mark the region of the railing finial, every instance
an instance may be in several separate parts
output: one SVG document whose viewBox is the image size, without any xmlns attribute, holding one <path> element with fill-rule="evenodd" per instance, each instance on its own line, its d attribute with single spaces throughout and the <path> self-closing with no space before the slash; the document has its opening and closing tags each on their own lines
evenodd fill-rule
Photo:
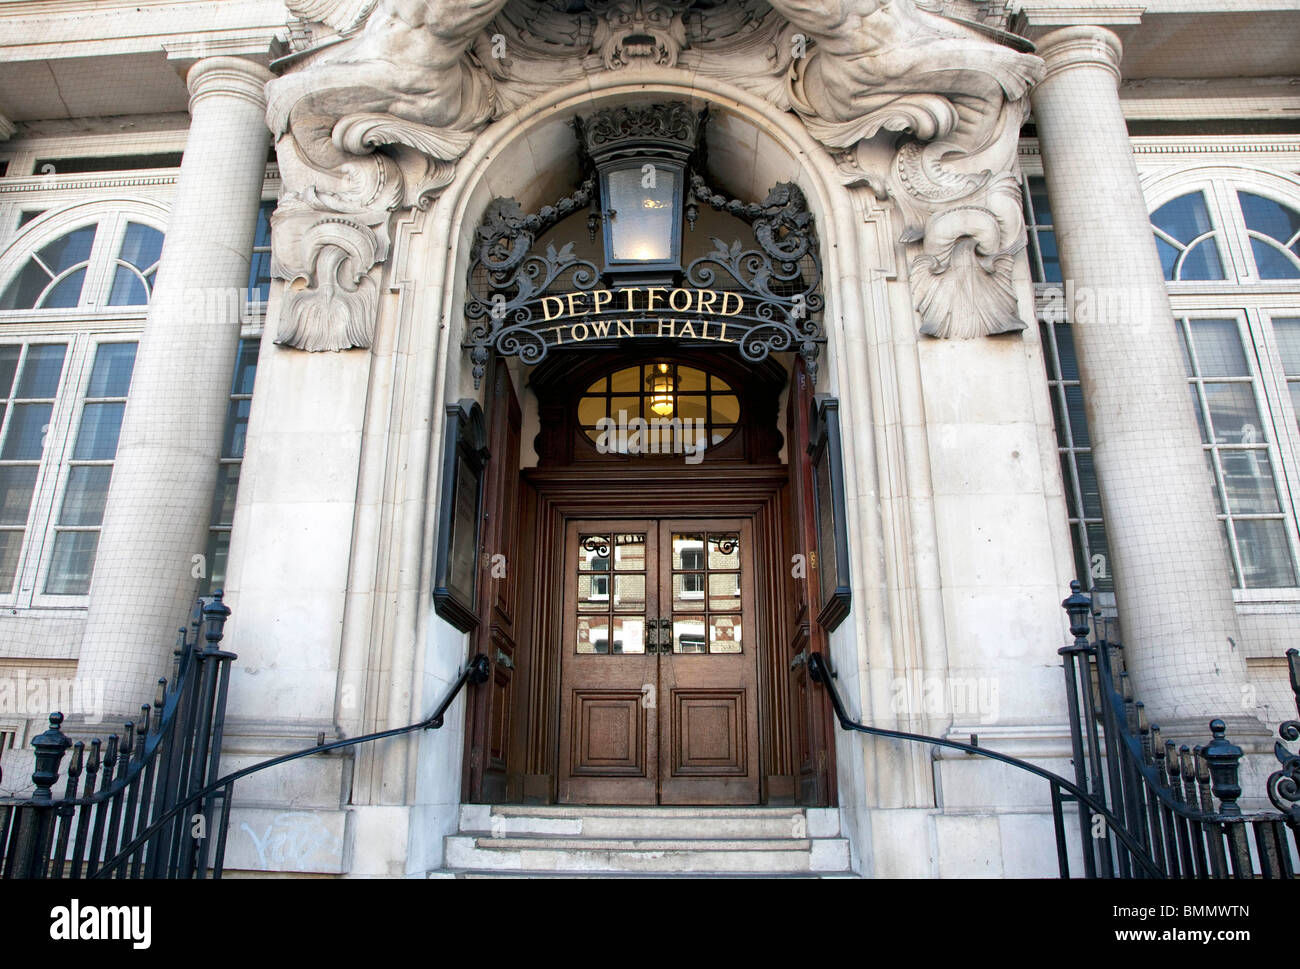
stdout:
<svg viewBox="0 0 1300 969">
<path fill-rule="evenodd" d="M 223 603 L 224 590 L 215 590 L 210 601 L 203 603 L 202 612 L 204 628 L 204 637 L 206 641 L 208 651 L 217 651 L 224 636 L 224 625 L 231 613 L 231 609 Z"/>
<path fill-rule="evenodd" d="M 65 716 L 60 712 L 52 712 L 49 717 L 50 727 L 31 741 L 31 745 L 36 749 L 36 768 L 32 776 L 36 789 L 33 795 L 33 800 L 48 801 L 52 799 L 51 788 L 58 778 L 60 765 L 64 754 L 72 743 L 61 731 L 61 725 Z"/>
<path fill-rule="evenodd" d="M 1240 807 L 1236 802 L 1243 792 L 1239 782 L 1239 765 L 1244 750 L 1226 739 L 1226 725 L 1224 721 L 1216 718 L 1209 723 L 1213 740 L 1205 748 L 1203 754 L 1210 767 L 1212 791 L 1221 803 L 1221 813 L 1234 816 L 1242 814 Z"/>
</svg>

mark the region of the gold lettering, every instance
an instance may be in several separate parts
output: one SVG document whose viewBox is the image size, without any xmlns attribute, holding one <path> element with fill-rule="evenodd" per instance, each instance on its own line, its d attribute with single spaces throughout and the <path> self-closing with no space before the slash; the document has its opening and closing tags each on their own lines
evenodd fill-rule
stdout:
<svg viewBox="0 0 1300 969">
<path fill-rule="evenodd" d="M 734 343 L 737 341 L 727 339 L 726 333 L 727 329 L 727 324 L 723 323 L 721 325 L 721 335 L 717 338 L 722 342 Z"/>
<path fill-rule="evenodd" d="M 564 310 L 564 302 L 562 298 L 553 296 L 549 296 L 542 299 L 544 318 L 544 323 L 556 318 L 562 314 Z M 550 312 L 550 304 L 553 300 L 556 306 L 555 312 Z"/>
<path fill-rule="evenodd" d="M 722 295 L 722 301 L 721 314 L 725 316 L 732 316 L 739 315 L 743 309 L 743 300 L 740 295 L 732 292 L 724 292 Z M 734 298 L 736 305 L 735 311 L 728 312 L 728 301 Z"/>
<path fill-rule="evenodd" d="M 696 291 L 697 304 L 696 302 L 696 312 L 702 314 L 706 312 L 710 313 L 714 312 L 713 304 L 717 296 L 716 292 L 710 289 L 700 289 Z"/>
<path fill-rule="evenodd" d="M 610 325 L 610 321 L 605 320 L 603 321 L 593 321 L 591 324 L 592 331 L 596 337 L 603 338 L 609 336 Z"/>
<path fill-rule="evenodd" d="M 593 292 L 593 313 L 597 314 L 601 313 L 603 307 L 612 301 L 613 293 L 607 289 L 601 289 Z"/>
<path fill-rule="evenodd" d="M 587 294 L 580 292 L 569 292 L 566 297 L 568 306 L 568 314 L 571 316 L 578 315 L 578 311 L 575 307 L 575 303 L 583 298 Z"/>
<path fill-rule="evenodd" d="M 564 326 L 558 325 L 557 326 L 549 328 L 555 331 L 556 337 L 556 345 L 560 345 L 564 342 L 561 335 L 561 331 Z"/>
<path fill-rule="evenodd" d="M 665 320 L 661 317 L 658 321 L 658 331 L 657 335 L 661 337 L 665 335 L 665 327 L 667 330 L 666 335 L 670 337 L 675 336 L 675 320 Z"/>
<path fill-rule="evenodd" d="M 668 300 L 670 309 L 679 312 L 689 312 L 691 308 L 691 291 L 686 289 L 676 288 L 670 291 Z M 675 298 L 679 295 L 685 296 L 685 305 L 679 306 Z"/>
<path fill-rule="evenodd" d="M 634 312 L 634 304 L 633 299 L 635 291 L 635 287 L 630 287 L 624 291 L 626 296 L 626 308 L 628 312 Z"/>
<path fill-rule="evenodd" d="M 664 287 L 651 287 L 647 289 L 647 302 L 646 311 L 651 311 L 656 308 L 656 295 L 661 294 L 666 291 Z"/>
<path fill-rule="evenodd" d="M 693 325 L 690 321 L 681 321 L 682 327 L 677 335 L 681 338 L 695 338 L 696 335 L 694 330 Z"/>
<path fill-rule="evenodd" d="M 619 337 L 635 337 L 634 329 L 631 321 L 618 320 L 617 323 Z"/>
<path fill-rule="evenodd" d="M 572 341 L 579 342 L 583 342 L 588 338 L 589 332 L 587 324 L 583 323 L 575 323 L 570 326 L 570 336 Z M 579 329 L 581 329 L 581 335 L 579 335 Z"/>
</svg>

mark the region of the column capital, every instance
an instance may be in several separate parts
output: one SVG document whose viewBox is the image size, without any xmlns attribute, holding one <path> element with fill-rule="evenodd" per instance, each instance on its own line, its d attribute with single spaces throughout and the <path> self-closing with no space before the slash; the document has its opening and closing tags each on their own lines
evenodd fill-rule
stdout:
<svg viewBox="0 0 1300 969">
<path fill-rule="evenodd" d="M 1036 41 L 1037 54 L 1042 58 L 1046 66 L 1045 81 L 1059 72 L 1081 66 L 1096 66 L 1110 71 L 1118 81 L 1120 77 L 1120 66 L 1123 50 L 1121 40 L 1111 31 L 1101 26 L 1071 26 L 1052 31 Z"/>
<path fill-rule="evenodd" d="M 243 58 L 226 56 L 214 56 L 196 62 L 190 69 L 185 80 L 191 95 L 189 107 L 191 115 L 200 101 L 209 97 L 232 97 L 245 99 L 264 110 L 266 106 L 265 84 L 274 77 L 267 68 L 255 62 Z"/>
</svg>

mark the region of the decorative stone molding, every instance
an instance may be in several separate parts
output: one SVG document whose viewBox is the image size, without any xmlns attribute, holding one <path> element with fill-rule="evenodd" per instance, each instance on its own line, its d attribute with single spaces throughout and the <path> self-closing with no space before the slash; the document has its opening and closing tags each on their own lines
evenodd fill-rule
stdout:
<svg viewBox="0 0 1300 969">
<path fill-rule="evenodd" d="M 0 113 L 0 142 L 7 141 L 16 133 L 17 129 L 16 125 L 8 118 Z"/>
<path fill-rule="evenodd" d="M 394 216 L 402 210 L 427 205 L 453 178 L 453 166 L 482 127 L 554 88 L 598 71 L 677 70 L 724 79 L 800 116 L 810 133 L 834 153 L 846 184 L 869 186 L 878 198 L 896 201 L 911 258 L 910 273 L 923 333 L 943 337 L 968 337 L 1023 329 L 1010 280 L 1015 256 L 1026 244 L 1016 171 L 1017 134 L 1028 110 L 1027 93 L 1044 71 L 1026 43 L 986 25 L 931 13 L 920 0 L 740 0 L 718 5 L 697 5 L 688 0 L 589 0 L 577 14 L 562 0 L 288 0 L 289 11 L 339 34 L 291 58 L 294 70 L 267 85 L 269 120 L 286 187 L 275 220 L 273 272 L 291 283 L 278 342 L 305 349 L 330 350 L 370 346 L 378 304 L 380 264 L 387 258 Z"/>
<path fill-rule="evenodd" d="M 264 89 L 266 83 L 272 79 L 272 74 L 265 68 L 251 61 L 239 57 L 215 56 L 198 61 L 185 76 L 190 95 L 189 108 L 192 115 L 198 103 L 207 98 L 242 98 L 260 107 L 266 104 Z"/>
</svg>

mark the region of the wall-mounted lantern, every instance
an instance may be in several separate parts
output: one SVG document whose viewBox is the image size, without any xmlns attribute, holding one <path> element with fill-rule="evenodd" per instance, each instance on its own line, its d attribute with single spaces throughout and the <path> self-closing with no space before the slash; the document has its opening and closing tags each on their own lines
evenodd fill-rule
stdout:
<svg viewBox="0 0 1300 969">
<path fill-rule="evenodd" d="M 630 105 L 602 111 L 579 125 L 585 149 L 595 167 L 599 185 L 600 203 L 599 217 L 604 227 L 604 270 L 612 285 L 627 286 L 666 281 L 681 270 L 682 230 L 688 161 L 696 150 L 701 118 L 682 101 L 666 104 Z"/>
<path fill-rule="evenodd" d="M 447 407 L 444 453 L 433 594 L 436 613 L 463 632 L 478 626 L 477 603 L 484 472 L 489 456 L 483 411 L 477 402 L 467 398 Z"/>
</svg>

